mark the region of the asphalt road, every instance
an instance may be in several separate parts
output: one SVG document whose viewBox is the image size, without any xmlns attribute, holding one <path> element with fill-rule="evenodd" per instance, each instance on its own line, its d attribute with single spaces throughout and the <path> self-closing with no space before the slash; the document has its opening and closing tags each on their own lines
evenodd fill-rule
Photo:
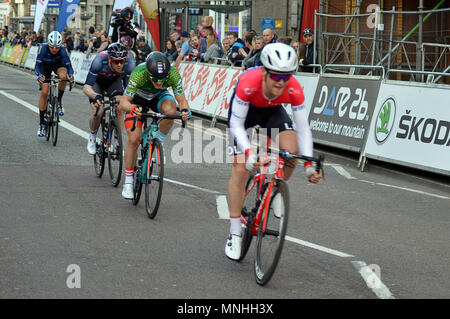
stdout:
<svg viewBox="0 0 450 319">
<path fill-rule="evenodd" d="M 198 298 L 303 299 L 450 298 L 450 247 L 449 243 L 450 215 L 450 185 L 447 180 L 376 165 L 370 165 L 364 174 L 356 168 L 356 159 L 342 154 L 339 150 L 324 150 L 327 162 L 325 180 L 316 186 L 307 183 L 302 170 L 298 169 L 290 181 L 291 207 L 287 241 L 276 273 L 267 286 L 261 287 L 255 283 L 253 272 L 254 244 L 242 263 L 231 262 L 224 256 L 224 246 L 228 231 L 228 221 L 219 217 L 217 198 L 226 195 L 230 168 L 228 163 L 208 163 L 198 158 L 210 142 L 204 137 L 203 143 L 184 147 L 188 162 L 179 163 L 181 143 L 173 133 L 166 141 L 166 179 L 161 207 L 155 219 L 150 221 L 141 200 L 137 208 L 121 197 L 121 185 L 117 188 L 111 187 L 107 171 L 101 180 L 95 176 L 92 157 L 86 151 L 89 108 L 86 97 L 76 88 L 63 96 L 66 114 L 62 119 L 72 126 L 61 127 L 57 147 L 36 136 L 39 115 L 35 112 L 39 96 L 35 75 L 1 64 L 0 69 L 0 283 L 0 298 Z M 184 132 L 185 136 L 201 135 L 198 125 L 209 126 L 209 121 L 196 118 L 197 130 L 190 125 Z M 218 159 L 226 159 L 224 142 L 222 154 L 216 154 Z M 221 137 L 213 136 L 218 144 Z"/>
</svg>

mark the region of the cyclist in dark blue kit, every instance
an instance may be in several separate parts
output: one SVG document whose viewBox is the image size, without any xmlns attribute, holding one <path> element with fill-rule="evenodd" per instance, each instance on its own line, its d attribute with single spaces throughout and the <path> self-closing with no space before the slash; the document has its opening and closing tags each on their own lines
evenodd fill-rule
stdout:
<svg viewBox="0 0 450 319">
<path fill-rule="evenodd" d="M 61 79 L 68 79 L 73 83 L 73 76 L 74 72 L 70 61 L 68 52 L 66 48 L 62 43 L 62 37 L 60 33 L 55 30 L 48 35 L 48 42 L 40 45 L 35 66 L 35 72 L 38 77 L 38 80 L 41 86 L 41 95 L 39 100 L 40 120 L 40 126 L 37 134 L 42 137 L 45 136 L 45 113 L 47 109 L 47 99 L 49 92 L 49 82 L 44 83 L 45 79 L 50 79 L 52 71 Z M 58 82 L 58 111 L 60 116 L 64 116 L 64 110 L 62 104 L 62 98 L 67 82 Z"/>
<path fill-rule="evenodd" d="M 88 97 L 92 109 L 92 113 L 89 120 L 90 132 L 88 140 L 87 149 L 89 154 L 94 155 L 96 151 L 95 141 L 98 128 L 104 111 L 103 106 L 103 93 L 105 93 L 110 97 L 115 96 L 119 101 L 128 83 L 129 78 L 136 66 L 134 59 L 129 55 L 125 46 L 120 43 L 114 43 L 109 46 L 107 50 L 100 52 L 95 58 L 92 63 L 84 86 L 83 91 Z M 123 128 L 123 112 L 118 108 L 116 108 L 117 117 L 119 121 L 121 128 Z M 98 107 L 99 109 L 97 116 L 94 115 Z"/>
</svg>

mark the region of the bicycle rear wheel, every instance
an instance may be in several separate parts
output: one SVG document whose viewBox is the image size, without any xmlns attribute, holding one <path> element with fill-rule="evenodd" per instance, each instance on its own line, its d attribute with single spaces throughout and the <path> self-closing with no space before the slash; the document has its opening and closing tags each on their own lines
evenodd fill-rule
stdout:
<svg viewBox="0 0 450 319">
<path fill-rule="evenodd" d="M 53 146 L 56 146 L 58 138 L 59 120 L 59 112 L 58 112 L 56 107 L 57 103 L 56 97 L 53 98 L 52 113 L 52 125 L 51 123 L 52 129 L 52 142 Z"/>
<path fill-rule="evenodd" d="M 147 153 L 151 156 L 148 156 L 147 179 L 145 185 L 145 193 L 146 211 L 150 219 L 152 219 L 156 216 L 160 203 L 162 195 L 164 172 L 164 160 L 163 149 L 160 141 L 156 138 L 152 140 L 151 150 Z"/>
<path fill-rule="evenodd" d="M 259 227 L 256 248 L 256 256 L 254 264 L 254 270 L 256 282 L 260 285 L 265 285 L 271 278 L 276 268 L 280 258 L 284 242 L 287 229 L 289 212 L 289 195 L 287 183 L 282 180 L 277 180 L 272 190 L 268 210 L 263 213 L 268 215 L 263 217 Z M 265 220 L 265 229 L 264 226 L 264 218 Z"/>
<path fill-rule="evenodd" d="M 123 158 L 123 149 L 121 132 L 120 128 L 115 120 L 112 120 L 110 124 L 108 134 L 109 138 L 108 145 L 108 160 L 109 172 L 113 187 L 117 187 L 121 179 Z"/>
<path fill-rule="evenodd" d="M 240 261 L 244 259 L 247 253 L 251 243 L 253 237 L 252 232 L 253 224 L 257 209 L 259 205 L 258 194 L 260 182 L 255 182 L 255 175 L 250 175 L 247 181 L 245 189 L 246 189 L 246 194 L 241 215 L 241 221 L 243 222 L 242 237 L 241 255 L 238 261 Z"/>
<path fill-rule="evenodd" d="M 106 155 L 105 142 L 107 138 L 105 128 L 104 118 L 101 122 L 100 133 L 101 131 L 100 141 L 96 140 L 95 145 L 96 143 L 96 152 L 93 157 L 94 161 L 94 166 L 97 177 L 101 178 L 103 174 L 105 165 L 105 157 Z"/>
</svg>

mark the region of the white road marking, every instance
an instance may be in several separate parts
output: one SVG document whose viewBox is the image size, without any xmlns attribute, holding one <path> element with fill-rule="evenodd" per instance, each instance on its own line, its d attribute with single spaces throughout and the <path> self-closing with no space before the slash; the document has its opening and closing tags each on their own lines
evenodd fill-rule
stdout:
<svg viewBox="0 0 450 319">
<path fill-rule="evenodd" d="M 21 99 L 2 90 L 0 90 L 0 94 L 2 94 L 8 98 L 24 106 L 32 111 L 36 113 L 39 113 L 39 108 Z M 89 136 L 90 135 L 86 132 L 80 129 L 65 121 L 60 119 L 60 121 L 59 125 L 69 130 L 83 138 L 87 140 Z"/>
<path fill-rule="evenodd" d="M 352 261 L 353 266 L 356 268 L 363 278 L 369 288 L 375 293 L 378 298 L 383 299 L 395 299 L 390 291 L 383 283 L 376 273 L 368 266 L 367 266 L 365 262 L 361 261 Z"/>
<path fill-rule="evenodd" d="M 333 164 L 335 165 L 331 165 L 339 174 L 347 179 L 356 179 L 356 178 L 351 176 L 351 174 L 346 171 L 341 165 L 339 165 Z"/>
<path fill-rule="evenodd" d="M 168 181 L 167 182 L 183 186 L 199 190 L 207 193 L 216 194 L 220 194 L 220 192 L 215 191 L 207 189 L 193 185 L 177 181 L 166 178 L 164 178 L 164 181 Z"/>
<path fill-rule="evenodd" d="M 285 238 L 287 240 L 298 244 L 304 246 L 312 248 L 317 250 L 343 258 L 354 257 L 354 256 L 349 254 L 332 249 L 319 245 L 302 240 L 286 235 Z"/>
<path fill-rule="evenodd" d="M 229 219 L 230 214 L 228 205 L 227 198 L 225 195 L 216 195 L 217 210 L 219 215 L 219 218 L 222 219 Z"/>
<path fill-rule="evenodd" d="M 450 199 L 449 197 L 444 196 L 426 192 L 409 188 L 392 185 L 387 184 L 383 183 L 375 182 L 364 180 L 358 180 L 358 181 L 367 183 L 369 184 L 376 185 L 393 188 L 402 190 L 416 193 L 420 194 L 434 197 L 442 199 Z"/>
</svg>

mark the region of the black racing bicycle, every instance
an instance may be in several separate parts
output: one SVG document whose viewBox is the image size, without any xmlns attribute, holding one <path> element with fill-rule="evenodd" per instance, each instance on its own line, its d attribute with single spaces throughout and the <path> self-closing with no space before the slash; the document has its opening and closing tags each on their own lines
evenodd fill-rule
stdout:
<svg viewBox="0 0 450 319">
<path fill-rule="evenodd" d="M 45 137 L 48 142 L 51 136 L 53 146 L 56 146 L 58 140 L 59 122 L 59 116 L 57 99 L 57 95 L 58 91 L 57 84 L 62 81 L 69 82 L 70 86 L 70 92 L 72 89 L 72 82 L 67 79 L 59 79 L 52 75 L 50 79 L 44 80 L 44 83 L 50 83 L 49 92 L 47 100 L 48 101 L 46 114 L 45 115 L 45 127 L 46 131 Z"/>
<path fill-rule="evenodd" d="M 101 134 L 100 139 L 96 139 L 96 152 L 93 157 L 96 175 L 100 178 L 102 177 L 104 171 L 106 158 L 108 160 L 109 173 L 113 187 L 117 187 L 121 180 L 123 161 L 123 145 L 121 131 L 119 124 L 116 118 L 116 108 L 119 102 L 115 97 L 107 97 L 104 103 L 104 110 L 101 121 Z M 98 116 L 98 107 L 94 116 Z"/>
<path fill-rule="evenodd" d="M 145 185 L 145 206 L 148 217 L 152 219 L 156 216 L 160 203 L 162 195 L 164 172 L 164 154 L 162 144 L 158 138 L 159 124 L 162 119 L 182 119 L 182 115 L 169 115 L 158 113 L 143 113 L 140 118 L 143 120 L 143 132 L 138 147 L 141 146 L 141 156 L 135 166 L 134 175 L 133 188 L 134 192 L 133 205 L 137 205 L 141 195 L 142 185 Z M 136 115 L 131 131 L 135 130 L 138 118 Z M 149 127 L 147 123 L 148 118 L 153 119 Z M 185 128 L 185 121 L 182 121 L 182 128 Z"/>
</svg>

